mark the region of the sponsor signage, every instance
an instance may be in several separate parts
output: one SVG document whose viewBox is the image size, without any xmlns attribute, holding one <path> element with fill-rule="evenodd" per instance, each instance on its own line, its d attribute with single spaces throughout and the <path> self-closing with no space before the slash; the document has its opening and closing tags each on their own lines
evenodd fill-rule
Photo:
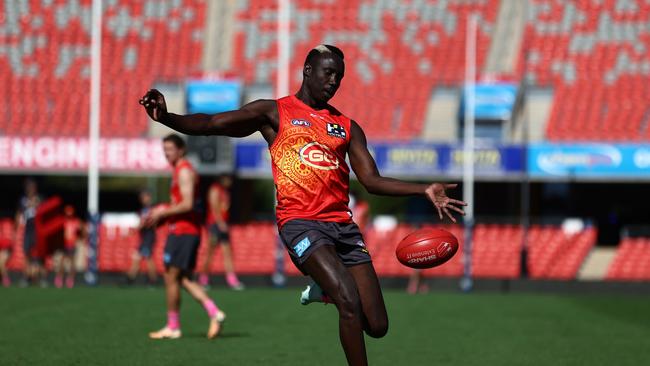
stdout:
<svg viewBox="0 0 650 366">
<path fill-rule="evenodd" d="M 621 178 L 650 177 L 650 145 L 618 144 L 596 144 L 592 143 L 580 144 L 550 144 L 544 143 L 529 145 L 528 156 L 528 172 L 532 177 L 601 178 Z"/>
<path fill-rule="evenodd" d="M 476 174 L 482 176 L 500 176 L 515 173 L 521 173 L 525 172 L 524 150 L 522 146 L 507 145 L 505 146 L 480 146 L 475 148 L 474 155 L 474 166 Z M 453 146 L 450 150 L 449 163 L 447 169 L 447 174 L 458 175 L 462 175 L 465 156 L 462 146 Z"/>
<path fill-rule="evenodd" d="M 188 113 L 206 113 L 211 114 L 234 110 L 240 108 L 240 103 L 242 86 L 240 82 L 235 80 L 199 80 L 197 81 L 191 81 L 186 84 L 186 97 Z"/>
<path fill-rule="evenodd" d="M 373 144 L 370 149 L 377 163 L 378 168 L 382 174 L 390 175 L 409 176 L 416 176 L 440 174 L 445 170 L 446 166 L 445 162 L 448 160 L 449 150 L 444 145 L 424 144 Z"/>
<path fill-rule="evenodd" d="M 6 137 L 0 137 L 0 170 L 12 170 L 70 172 L 83 172 L 88 169 L 89 147 L 87 138 L 43 137 Z M 141 173 L 164 172 L 168 170 L 168 164 L 164 157 L 161 140 L 157 139 L 123 138 L 101 138 L 99 145 L 99 158 L 100 170 L 104 172 L 131 173 Z"/>
<path fill-rule="evenodd" d="M 416 143 L 376 143 L 368 146 L 382 174 L 407 177 L 438 177 L 443 174 L 459 177 L 462 173 L 464 155 L 461 146 L 438 144 Z M 485 146 L 476 149 L 474 157 L 476 172 L 478 176 L 500 176 L 523 173 L 525 171 L 523 149 L 519 146 L 499 146 L 493 147 Z M 271 162 L 266 143 L 244 142 L 236 143 L 236 166 L 240 173 L 251 175 L 262 175 L 267 176 L 271 174 Z M 333 169 L 339 166 L 339 162 L 333 154 L 326 149 L 321 148 L 319 144 L 314 142 L 304 146 L 299 152 L 301 160 L 306 164 L 318 169 Z"/>
<path fill-rule="evenodd" d="M 480 83 L 475 85 L 475 101 L 474 114 L 476 119 L 487 120 L 509 120 L 512 114 L 517 94 L 517 86 L 513 84 L 502 83 L 496 84 L 482 84 Z M 461 105 L 460 114 L 464 113 L 464 99 L 461 99 Z"/>
</svg>

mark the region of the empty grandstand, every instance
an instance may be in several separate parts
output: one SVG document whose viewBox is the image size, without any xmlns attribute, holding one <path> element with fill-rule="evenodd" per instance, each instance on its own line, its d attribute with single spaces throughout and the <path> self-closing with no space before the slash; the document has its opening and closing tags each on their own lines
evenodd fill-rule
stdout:
<svg viewBox="0 0 650 366">
<path fill-rule="evenodd" d="M 477 18 L 476 80 L 486 92 L 478 96 L 492 110 L 477 109 L 477 225 L 473 233 L 471 269 L 476 278 L 576 279 L 602 243 L 620 246 L 615 258 L 599 265 L 602 279 L 635 279 L 643 273 L 634 263 L 643 243 L 619 235 L 624 224 L 644 224 L 648 218 L 635 198 L 643 190 L 638 180 L 647 180 L 650 158 L 647 97 L 650 68 L 650 5 L 647 1 L 461 0 L 307 0 L 290 2 L 289 77 L 290 91 L 299 87 L 305 53 L 318 43 L 332 43 L 345 50 L 346 76 L 333 104 L 363 125 L 381 171 L 414 180 L 460 179 L 463 161 L 462 140 L 467 27 L 470 17 Z M 103 4 L 101 129 L 103 169 L 114 176 L 155 176 L 146 184 L 164 188 L 164 170 L 155 139 L 166 131 L 143 116 L 136 101 L 146 89 L 157 86 L 166 92 L 169 107 L 180 114 L 192 108 L 187 86 L 193 82 L 232 82 L 242 89 L 236 104 L 260 97 L 274 99 L 280 64 L 278 34 L 279 2 L 272 0 L 222 1 L 188 0 L 104 0 Z M 23 174 L 82 174 L 89 108 L 91 9 L 90 1 L 68 0 L 0 1 L 0 106 L 4 117 L 0 122 L 0 164 L 16 183 Z M 270 222 L 272 203 L 258 204 L 272 197 L 265 144 L 255 137 L 235 145 L 232 165 L 244 188 L 266 192 L 250 195 L 242 188 L 234 194 L 240 202 L 232 239 L 241 243 L 242 252 L 255 253 L 255 262 L 237 261 L 237 266 L 250 275 L 274 272 L 275 233 Z M 366 234 L 380 273 L 387 276 L 407 276 L 409 271 L 394 260 L 393 245 L 415 227 L 435 223 L 423 218 L 431 212 L 410 203 L 396 210 L 402 222 L 390 229 L 373 228 Z M 132 227 L 103 225 L 98 255 L 100 271 L 123 271 L 134 243 Z M 457 277 L 463 273 L 462 254 L 443 267 L 423 271 L 425 276 Z M 586 225 L 580 232 L 565 232 L 560 225 L 566 217 L 581 217 Z M 14 270 L 22 267 L 22 252 L 18 247 L 9 264 Z M 199 156 L 217 154 L 203 151 L 211 140 L 204 140 L 192 148 Z M 129 211 L 133 206 L 108 199 L 111 210 Z M 380 200 L 372 200 L 376 215 L 391 213 Z M 617 197 L 597 193 L 613 180 Z M 68 167 L 59 163 L 74 154 L 80 161 Z M 13 201 L 1 207 L 6 217 L 14 208 Z M 463 228 L 447 226 L 462 241 Z M 76 188 L 69 189 L 67 196 L 81 201 Z M 518 201 L 528 199 L 528 213 Z M 211 270 L 222 271 L 217 259 Z M 539 225 L 529 225 L 531 215 Z"/>
</svg>

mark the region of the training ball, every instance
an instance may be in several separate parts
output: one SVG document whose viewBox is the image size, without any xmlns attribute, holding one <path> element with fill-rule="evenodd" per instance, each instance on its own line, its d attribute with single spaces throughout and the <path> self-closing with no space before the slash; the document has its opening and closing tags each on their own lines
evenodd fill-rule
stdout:
<svg viewBox="0 0 650 366">
<path fill-rule="evenodd" d="M 454 256 L 458 249 L 458 241 L 456 237 L 448 231 L 440 229 L 421 229 L 411 233 L 401 240 L 396 249 L 396 256 L 400 263 L 411 268 L 422 269 L 435 267 L 441 265 L 446 262 Z"/>
</svg>

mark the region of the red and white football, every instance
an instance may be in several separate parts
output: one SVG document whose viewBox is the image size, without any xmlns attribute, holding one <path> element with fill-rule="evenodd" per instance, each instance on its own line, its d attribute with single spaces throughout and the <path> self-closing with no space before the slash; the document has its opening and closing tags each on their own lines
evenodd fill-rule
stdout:
<svg viewBox="0 0 650 366">
<path fill-rule="evenodd" d="M 396 255 L 401 264 L 409 267 L 420 269 L 436 267 L 446 262 L 454 256 L 458 249 L 458 240 L 454 235 L 447 231 L 440 229 L 421 229 L 411 233 L 401 240 L 396 249 Z"/>
</svg>

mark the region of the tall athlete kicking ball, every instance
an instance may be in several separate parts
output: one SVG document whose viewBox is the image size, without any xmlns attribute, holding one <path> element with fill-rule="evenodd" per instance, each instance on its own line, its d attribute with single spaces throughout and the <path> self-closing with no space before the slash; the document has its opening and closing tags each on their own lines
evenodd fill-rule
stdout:
<svg viewBox="0 0 650 366">
<path fill-rule="evenodd" d="M 281 237 L 293 261 L 302 272 L 310 276 L 327 294 L 337 308 L 339 315 L 339 336 L 349 365 L 367 365 L 367 359 L 363 332 L 378 339 L 387 333 L 388 319 L 378 279 L 358 228 L 352 220 L 349 206 L 349 168 L 345 160 L 348 153 L 352 168 L 362 184 L 370 193 L 396 196 L 423 195 L 433 202 L 442 220 L 444 214 L 455 222 L 452 211 L 463 214 L 464 202 L 447 197 L 445 190 L 456 186 L 437 183 L 427 185 L 410 183 L 381 176 L 367 148 L 365 134 L 359 125 L 342 114 L 328 103 L 338 89 L 344 74 L 344 56 L 341 50 L 333 46 L 319 45 L 309 52 L 304 63 L 302 86 L 296 94 L 276 100 L 258 100 L 244 106 L 238 110 L 211 115 L 203 114 L 179 115 L 168 113 L 163 95 L 158 90 L 150 90 L 140 101 L 151 118 L 180 132 L 192 135 L 222 135 L 234 137 L 244 137 L 259 131 L 269 144 L 274 178 L 277 189 L 277 220 Z"/>
</svg>

